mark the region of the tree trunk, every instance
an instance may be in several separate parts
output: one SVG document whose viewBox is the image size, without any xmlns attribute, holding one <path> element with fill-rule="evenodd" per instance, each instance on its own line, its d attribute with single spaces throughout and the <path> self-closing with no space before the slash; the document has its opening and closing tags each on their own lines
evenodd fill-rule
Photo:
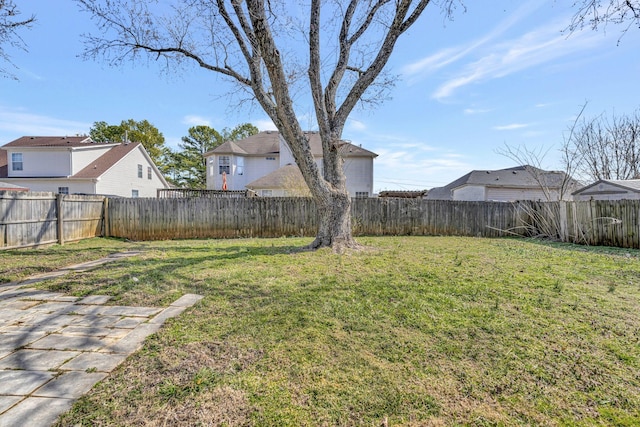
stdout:
<svg viewBox="0 0 640 427">
<path fill-rule="evenodd" d="M 345 249 L 351 249 L 360 247 L 353 238 L 351 226 L 351 202 L 348 193 L 335 191 L 331 191 L 322 197 L 314 197 L 316 204 L 318 214 L 318 229 L 315 240 L 306 248 L 311 249 L 317 249 L 323 247 L 332 247 L 334 251 L 339 252 Z"/>
</svg>

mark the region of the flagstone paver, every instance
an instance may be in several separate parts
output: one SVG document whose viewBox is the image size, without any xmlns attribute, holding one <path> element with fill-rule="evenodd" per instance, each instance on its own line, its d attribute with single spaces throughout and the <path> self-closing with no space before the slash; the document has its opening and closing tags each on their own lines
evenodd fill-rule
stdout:
<svg viewBox="0 0 640 427">
<path fill-rule="evenodd" d="M 6 357 L 0 359 L 0 369 L 23 370 L 37 370 L 44 371 L 57 369 L 61 365 L 71 359 L 76 357 L 81 353 L 73 351 L 46 351 L 46 352 L 35 350 L 19 350 Z"/>
<path fill-rule="evenodd" d="M 179 314 L 203 298 L 198 295 L 185 295 L 166 308 L 148 307 L 106 306 L 111 296 L 97 295 L 81 298 L 31 288 L 27 285 L 49 278 L 59 277 L 72 271 L 85 271 L 126 256 L 137 255 L 136 251 L 112 255 L 107 258 L 32 277 L 22 282 L 0 285 L 0 427 L 26 426 L 47 427 L 54 423 L 60 415 L 68 410 L 76 399 L 88 391 L 99 381 L 103 379 L 132 353 L 142 347 L 145 338 L 158 331 L 166 320 Z"/>
<path fill-rule="evenodd" d="M 80 371 L 110 372 L 118 366 L 128 355 L 124 353 L 120 354 L 108 353 L 84 352 L 66 363 L 60 367 L 61 370 Z"/>
<path fill-rule="evenodd" d="M 21 396 L 0 396 L 0 413 L 1 413 L 7 410 L 22 400 L 24 398 Z"/>
<path fill-rule="evenodd" d="M 99 381 L 105 378 L 109 374 L 102 372 L 91 373 L 76 371 L 71 371 L 61 375 L 48 382 L 33 393 L 33 396 L 40 397 L 47 397 L 77 399 L 87 392 Z"/>
<path fill-rule="evenodd" d="M 0 415 L 0 427 L 17 427 L 25 426 L 44 427 L 52 425 L 60 415 L 70 409 L 74 399 L 52 398 L 30 397 L 21 401 L 10 409 Z"/>
<path fill-rule="evenodd" d="M 2 389 L 2 395 L 16 396 L 21 395 L 27 395 L 48 382 L 55 376 L 55 372 L 45 371 L 17 370 L 2 370 L 0 373 L 0 382 Z"/>
</svg>

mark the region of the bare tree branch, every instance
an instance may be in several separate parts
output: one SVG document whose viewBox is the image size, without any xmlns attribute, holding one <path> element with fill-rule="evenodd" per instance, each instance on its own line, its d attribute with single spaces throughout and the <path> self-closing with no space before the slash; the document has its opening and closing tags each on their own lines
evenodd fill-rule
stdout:
<svg viewBox="0 0 640 427">
<path fill-rule="evenodd" d="M 12 79 L 17 79 L 17 77 L 6 69 L 4 64 L 17 68 L 11 60 L 11 55 L 4 49 L 7 45 L 14 48 L 26 51 L 26 45 L 20 36 L 19 31 L 24 28 L 30 28 L 36 19 L 34 14 L 26 19 L 18 19 L 21 13 L 13 0 L 0 0 L 0 76 Z"/>
<path fill-rule="evenodd" d="M 609 24 L 619 25 L 623 26 L 622 34 L 619 41 L 629 29 L 633 26 L 640 28 L 640 0 L 576 0 L 573 5 L 576 9 L 576 13 L 573 16 L 567 30 L 573 32 L 587 27 L 593 30 L 604 28 Z"/>
</svg>

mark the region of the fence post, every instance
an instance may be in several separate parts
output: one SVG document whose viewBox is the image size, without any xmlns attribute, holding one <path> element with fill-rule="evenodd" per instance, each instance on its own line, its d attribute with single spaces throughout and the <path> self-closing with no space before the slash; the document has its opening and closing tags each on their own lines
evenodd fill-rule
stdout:
<svg viewBox="0 0 640 427">
<path fill-rule="evenodd" d="M 102 217 L 103 225 L 103 237 L 109 237 L 110 235 L 109 222 L 109 216 L 108 212 L 109 204 L 109 198 L 105 196 L 103 203 L 103 213 Z"/>
<path fill-rule="evenodd" d="M 59 193 L 58 193 L 56 197 L 57 215 L 57 227 L 58 243 L 63 246 L 64 242 L 64 228 L 63 221 L 64 223 L 63 206 L 63 199 L 64 195 Z"/>
<path fill-rule="evenodd" d="M 566 201 L 561 200 L 558 201 L 559 205 L 559 226 L 560 238 L 562 242 L 569 242 L 568 232 L 567 203 Z"/>
</svg>

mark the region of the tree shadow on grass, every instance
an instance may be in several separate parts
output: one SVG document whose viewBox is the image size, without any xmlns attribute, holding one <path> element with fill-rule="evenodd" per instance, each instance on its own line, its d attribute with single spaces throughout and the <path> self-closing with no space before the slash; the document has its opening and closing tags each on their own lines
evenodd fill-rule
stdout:
<svg viewBox="0 0 640 427">
<path fill-rule="evenodd" d="M 299 251 L 298 247 L 293 245 L 251 246 L 240 245 L 223 247 L 209 247 L 200 245 L 168 247 L 150 245 L 138 256 L 116 261 L 102 265 L 90 271 L 74 272 L 64 276 L 41 282 L 38 286 L 51 291 L 68 293 L 77 296 L 85 296 L 95 294 L 109 295 L 113 297 L 109 304 L 166 306 L 185 293 L 211 294 L 211 280 L 215 281 L 215 277 L 204 274 L 201 278 L 200 271 L 204 271 L 207 267 L 224 269 L 224 265 L 240 261 L 245 262 L 247 258 L 253 257 L 260 258 L 293 254 Z"/>
</svg>

